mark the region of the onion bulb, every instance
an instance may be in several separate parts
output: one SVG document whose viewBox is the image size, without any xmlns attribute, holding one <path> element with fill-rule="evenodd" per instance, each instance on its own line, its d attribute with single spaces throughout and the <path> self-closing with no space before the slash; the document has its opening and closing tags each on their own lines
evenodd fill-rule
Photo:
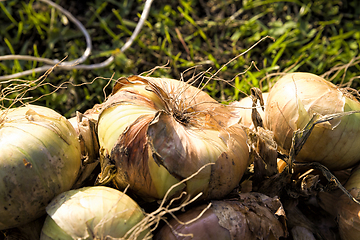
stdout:
<svg viewBox="0 0 360 240">
<path fill-rule="evenodd" d="M 337 218 L 339 226 L 339 233 L 342 240 L 355 240 L 359 239 L 360 233 L 360 204 L 355 202 L 343 193 L 336 203 L 332 205 L 332 207 L 337 206 Z M 360 201 L 360 167 L 356 167 L 358 168 L 354 169 L 344 187 L 348 190 L 353 197 Z"/>
<path fill-rule="evenodd" d="M 188 210 L 178 215 L 169 221 L 168 224 L 161 228 L 159 232 L 155 234 L 155 240 L 167 239 L 168 240 L 201 240 L 205 239 L 210 240 L 228 240 L 257 239 L 277 239 L 287 236 L 287 232 L 282 220 L 284 220 L 284 211 L 281 203 L 277 197 L 271 198 L 263 194 L 254 192 L 250 193 L 240 193 L 240 200 L 234 200 L 212 201 L 210 208 L 206 209 L 207 205 L 201 205 Z"/>
<path fill-rule="evenodd" d="M 230 103 L 230 106 L 234 107 L 241 118 L 241 123 L 245 126 L 250 128 L 254 128 L 254 125 L 252 119 L 252 109 L 253 101 L 251 97 L 246 97 L 239 100 L 240 101 L 235 101 Z M 256 109 L 260 115 L 263 121 L 265 117 L 265 114 L 263 110 L 261 105 L 259 101 L 257 103 Z M 266 106 L 266 101 L 269 93 L 265 92 L 266 93 L 262 93 L 262 96 L 265 104 Z"/>
<path fill-rule="evenodd" d="M 22 225 L 34 220 L 44 214 L 46 205 L 57 195 L 70 189 L 73 185 L 78 175 L 81 164 L 80 147 L 75 130 L 65 117 L 48 108 L 33 105 L 3 111 L 0 126 L 0 230 L 14 227 Z"/>
<path fill-rule="evenodd" d="M 75 117 L 68 119 L 74 128 L 77 134 L 80 145 L 82 165 L 79 176 L 76 182 L 73 186 L 73 188 L 78 188 L 84 185 L 85 181 L 90 180 L 95 168 L 96 168 L 99 163 L 99 145 L 96 132 L 97 115 L 94 113 L 87 114 L 82 114 L 77 112 Z"/>
<path fill-rule="evenodd" d="M 321 116 L 337 113 L 341 113 L 356 110 L 360 110 L 360 103 L 352 96 L 328 81 L 314 74 L 300 72 L 287 74 L 277 81 L 275 85 L 270 90 L 265 109 L 265 117 L 264 126 L 274 132 L 274 138 L 282 152 L 288 153 L 290 148 L 294 131 L 303 129 L 315 113 Z M 348 115 L 315 125 L 314 129 L 302 148 L 296 158 L 297 161 L 318 162 L 326 166 L 331 170 L 338 170 L 345 169 L 352 166 L 357 163 L 360 159 L 357 148 L 360 144 L 360 114 L 356 114 Z"/>
<path fill-rule="evenodd" d="M 225 106 L 220 104 L 203 91 L 184 82 L 170 79 L 133 76 L 118 80 L 112 94 L 104 104 L 98 122 L 98 132 L 102 161 L 102 169 L 109 170 L 109 167 L 104 166 L 104 162 L 114 163 L 116 167 L 115 182 L 120 189 L 130 185 L 130 189 L 147 200 L 162 199 L 171 186 L 190 176 L 203 166 L 209 163 L 214 163 L 203 170 L 193 178 L 175 189 L 170 195 L 183 190 L 193 196 L 202 191 L 204 198 L 220 198 L 224 196 L 237 186 L 249 163 L 249 151 L 246 141 L 247 137 L 244 130 L 237 123 L 239 119 Z M 101 176 L 106 179 L 111 171 L 102 171 Z"/>
<path fill-rule="evenodd" d="M 143 211 L 136 202 L 123 192 L 109 187 L 101 186 L 92 186 L 68 191 L 61 194 L 52 200 L 46 209 L 48 215 L 45 220 L 42 230 L 40 240 L 57 239 L 55 240 L 76 239 L 119 239 L 126 236 L 126 240 L 133 233 L 132 239 L 142 239 L 151 237 L 148 229 L 139 232 L 132 232 L 132 228 L 142 220 L 145 216 Z"/>
</svg>

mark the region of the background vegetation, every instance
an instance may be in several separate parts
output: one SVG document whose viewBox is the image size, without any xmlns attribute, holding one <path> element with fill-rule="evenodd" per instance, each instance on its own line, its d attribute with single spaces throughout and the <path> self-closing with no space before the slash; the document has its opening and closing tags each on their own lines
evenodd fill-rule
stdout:
<svg viewBox="0 0 360 240">
<path fill-rule="evenodd" d="M 322 75 L 337 84 L 346 84 L 356 89 L 360 89 L 359 80 L 360 72 L 359 57 L 360 35 L 360 9 L 355 1 L 325 0 L 282 1 L 268 0 L 204 0 L 154 1 L 145 25 L 131 47 L 125 53 L 119 50 L 130 37 L 138 21 L 144 6 L 144 0 L 93 0 L 83 1 L 57 0 L 56 2 L 75 16 L 86 28 L 92 38 L 93 48 L 92 54 L 85 64 L 100 63 L 113 54 L 115 61 L 106 68 L 87 70 L 56 70 L 47 77 L 46 83 L 39 87 L 35 81 L 43 74 L 32 74 L 21 79 L 27 80 L 25 99 L 31 100 L 45 94 L 37 103 L 48 106 L 69 117 L 74 115 L 75 111 L 83 111 L 104 100 L 104 90 L 111 77 L 116 78 L 146 72 L 157 66 L 167 65 L 169 67 L 158 69 L 153 75 L 179 79 L 181 74 L 187 69 L 197 66 L 184 74 L 185 80 L 193 74 L 211 68 L 208 75 L 213 74 L 226 64 L 217 75 L 218 79 L 232 80 L 232 85 L 226 84 L 222 81 L 212 81 L 205 88 L 214 97 L 223 102 L 233 101 L 245 96 L 252 86 L 261 87 L 263 91 L 268 90 L 276 75 L 283 72 L 304 71 Z M 0 2 L 0 55 L 18 54 L 57 59 L 73 60 L 81 56 L 86 48 L 85 38 L 75 25 L 60 12 L 40 1 L 6 0 Z M 0 62 L 0 76 L 28 70 L 43 65 L 41 62 L 12 60 Z M 24 81 L 0 81 L 2 106 L 6 108 L 21 91 L 11 86 L 24 84 Z M 269 36 L 250 51 L 233 61 L 229 61 L 245 51 L 265 36 Z M 105 89 L 107 95 L 111 90 L 110 86 Z M 65 88 L 55 88 L 63 83 Z M 16 89 L 9 92 L 3 89 Z M 240 74 L 249 69 L 245 74 Z"/>
</svg>

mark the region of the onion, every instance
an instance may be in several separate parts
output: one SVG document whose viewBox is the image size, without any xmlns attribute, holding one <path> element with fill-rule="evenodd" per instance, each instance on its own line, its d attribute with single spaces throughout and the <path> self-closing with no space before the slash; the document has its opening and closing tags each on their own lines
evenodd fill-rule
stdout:
<svg viewBox="0 0 360 240">
<path fill-rule="evenodd" d="M 115 182 L 120 189 L 125 188 L 129 183 L 130 189 L 147 200 L 162 199 L 169 188 L 181 180 L 186 178 L 208 163 L 215 163 L 211 166 L 206 168 L 193 178 L 175 189 L 172 194 L 183 189 L 193 196 L 203 191 L 203 198 L 220 198 L 224 196 L 237 186 L 249 163 L 249 151 L 246 141 L 247 137 L 243 129 L 237 123 L 239 119 L 225 106 L 218 103 L 204 92 L 184 82 L 170 79 L 133 76 L 132 77 L 119 79 L 112 94 L 104 104 L 98 123 L 98 133 L 102 156 L 102 170 L 111 170 L 104 162 L 114 163 L 116 167 Z M 107 179 L 108 175 L 106 171 L 102 171 L 101 177 Z"/>
<path fill-rule="evenodd" d="M 277 159 L 278 155 L 276 142 L 274 141 L 272 132 L 263 128 L 264 111 L 263 110 L 267 100 L 268 93 L 262 93 L 260 89 L 256 88 L 251 88 L 251 96 L 244 98 L 239 101 L 232 102 L 229 106 L 241 119 L 241 124 L 245 127 L 248 137 L 248 144 L 250 148 L 250 157 L 254 170 L 253 181 L 255 189 L 259 182 L 261 186 L 263 180 L 277 173 L 281 170 L 282 171 L 281 167 L 277 166 L 279 161 Z"/>
<path fill-rule="evenodd" d="M 359 239 L 360 233 L 360 204 L 355 202 L 346 195 L 342 194 L 338 200 L 333 206 L 337 206 L 337 218 L 339 226 L 339 232 L 342 240 L 355 240 Z M 348 190 L 353 197 L 360 201 L 360 167 L 356 167 L 358 168 L 354 169 L 344 187 Z"/>
<path fill-rule="evenodd" d="M 68 239 L 118 239 L 124 237 L 128 232 L 131 229 L 144 218 L 144 213 L 137 203 L 124 193 L 112 188 L 101 186 L 85 187 L 78 189 L 65 192 L 53 199 L 46 209 L 48 215 L 45 220 L 42 230 L 40 240 L 53 239 L 59 240 Z M 147 229 L 139 233 L 139 235 L 130 239 L 144 239 L 144 237 L 149 237 L 149 230 Z"/>
<path fill-rule="evenodd" d="M 69 190 L 73 185 L 78 175 L 81 163 L 80 151 L 80 147 L 75 130 L 67 120 L 63 116 L 48 108 L 32 105 L 13 109 L 2 112 L 3 117 L 0 127 L 0 230 L 15 227 L 32 221 L 44 214 L 46 205 L 57 195 L 62 192 Z"/>
<path fill-rule="evenodd" d="M 265 117 L 264 126 L 274 132 L 274 138 L 282 152 L 288 153 L 290 148 L 293 134 L 296 130 L 303 129 L 315 113 L 321 116 L 337 113 L 341 113 L 356 110 L 360 110 L 360 103 L 354 98 L 333 84 L 318 76 L 308 73 L 290 73 L 279 79 L 270 91 L 265 109 Z M 315 126 L 310 136 L 297 156 L 295 160 L 302 161 L 319 162 L 327 167 L 331 170 L 336 170 L 345 169 L 352 166 L 357 163 L 360 159 L 357 148 L 360 144 L 360 114 L 350 114 L 322 123 Z"/>
<path fill-rule="evenodd" d="M 284 217 L 284 212 L 281 203 L 277 197 L 271 198 L 263 194 L 254 192 L 250 193 L 242 193 L 238 201 L 231 201 L 227 200 L 219 201 L 212 201 L 210 208 L 206 209 L 207 205 L 203 205 L 190 209 L 170 220 L 168 224 L 161 228 L 159 232 L 155 235 L 155 240 L 160 240 L 164 239 L 171 240 L 201 240 L 205 239 L 212 240 L 231 240 L 254 239 L 277 239 L 287 236 L 286 228 L 280 219 Z"/>
<path fill-rule="evenodd" d="M 254 128 L 254 125 L 251 117 L 252 115 L 252 109 L 253 101 L 251 97 L 247 97 L 243 98 L 238 101 L 231 102 L 229 105 L 233 107 L 235 107 L 235 111 L 240 115 L 241 119 L 241 123 L 245 126 L 250 128 Z M 262 93 L 262 95 L 265 105 L 261 106 L 260 102 L 258 100 L 256 109 L 260 115 L 263 121 L 265 117 L 265 114 L 262 108 L 266 105 L 267 98 L 269 93 L 267 91 L 266 93 Z"/>
<path fill-rule="evenodd" d="M 96 132 L 97 116 L 95 113 L 90 113 L 82 114 L 77 112 L 75 117 L 68 119 L 74 128 L 77 134 L 80 144 L 82 164 L 81 170 L 78 178 L 76 182 L 73 186 L 73 188 L 78 188 L 84 185 L 86 180 L 90 180 L 95 168 L 96 168 L 99 163 L 99 145 Z"/>
</svg>

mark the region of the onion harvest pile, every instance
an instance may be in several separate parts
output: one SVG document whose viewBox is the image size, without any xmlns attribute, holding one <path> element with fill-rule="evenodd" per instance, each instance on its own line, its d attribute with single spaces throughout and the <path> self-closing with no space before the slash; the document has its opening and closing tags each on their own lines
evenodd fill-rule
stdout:
<svg viewBox="0 0 360 240">
<path fill-rule="evenodd" d="M 48 108 L 31 105 L 1 112 L 3 117 L 0 126 L 0 230 L 9 228 L 21 225 L 36 219 L 45 213 L 45 208 L 50 201 L 57 195 L 62 192 L 69 190 L 72 186 L 77 178 L 81 164 L 81 158 L 80 147 L 75 130 L 65 117 Z"/>
<path fill-rule="evenodd" d="M 193 178 L 175 189 L 172 193 L 183 190 L 192 196 L 202 192 L 204 199 L 218 199 L 223 197 L 237 186 L 249 163 L 247 140 L 245 132 L 237 123 L 238 119 L 226 106 L 220 104 L 203 91 L 184 82 L 170 79 L 132 76 L 128 78 L 121 78 L 115 85 L 113 93 L 103 105 L 103 109 L 98 119 L 98 133 L 102 156 L 102 169 L 107 169 L 104 159 L 110 159 L 116 166 L 115 180 L 117 187 L 124 188 L 129 184 L 132 191 L 146 199 L 162 199 L 171 186 L 188 177 L 206 164 L 215 163 L 206 168 Z M 100 173 L 104 178 L 108 177 L 107 171 Z"/>
<path fill-rule="evenodd" d="M 360 103 L 344 90 L 316 75 L 307 73 L 291 73 L 280 78 L 269 92 L 262 96 L 259 89 L 251 89 L 253 99 L 248 98 L 228 105 L 221 104 L 191 83 L 171 79 L 134 76 L 117 79 L 109 99 L 69 121 L 52 110 L 32 105 L 7 111 L 0 126 L 0 230 L 20 226 L 45 214 L 45 207 L 48 214 L 42 228 L 41 239 L 99 239 L 126 238 L 136 232 L 130 239 L 200 239 L 288 239 L 318 239 L 337 240 L 358 239 L 359 205 L 344 194 L 336 200 L 337 209 L 319 211 L 320 193 L 333 188 L 327 181 L 334 181 L 338 186 L 342 186 L 327 168 L 343 172 L 341 183 L 348 179 L 348 171 L 360 162 L 356 147 L 360 142 Z M 360 167 L 353 171 L 345 187 L 358 199 Z M 311 121 L 314 114 L 327 119 L 301 132 Z M 265 111 L 261 112 L 261 106 L 251 102 L 265 99 Z M 304 141 L 304 145 L 294 144 L 300 139 Z M 336 214 L 338 222 L 331 218 L 330 214 Z M 308 138 L 302 138 L 309 132 Z"/>
</svg>

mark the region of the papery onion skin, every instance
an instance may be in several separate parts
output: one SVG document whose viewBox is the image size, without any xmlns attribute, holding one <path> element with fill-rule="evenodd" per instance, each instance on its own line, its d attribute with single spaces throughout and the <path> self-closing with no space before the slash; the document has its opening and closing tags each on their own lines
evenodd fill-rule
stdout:
<svg viewBox="0 0 360 240">
<path fill-rule="evenodd" d="M 99 145 L 96 131 L 96 127 L 98 114 L 92 113 L 82 114 L 76 111 L 76 116 L 67 120 L 71 123 L 75 130 L 80 144 L 82 165 L 80 173 L 78 178 L 76 182 L 73 186 L 73 188 L 78 188 L 82 186 L 86 185 L 86 181 L 91 181 L 92 174 L 99 163 Z"/>
<path fill-rule="evenodd" d="M 4 117 L 0 127 L 0 230 L 15 227 L 32 221 L 45 214 L 45 207 L 54 197 L 60 193 L 70 189 L 78 176 L 79 171 L 81 164 L 80 147 L 75 130 L 65 118 L 51 109 L 44 107 L 32 105 L 27 106 L 14 109 L 9 109 L 8 112 L 2 112 Z"/>
<path fill-rule="evenodd" d="M 206 168 L 191 180 L 175 189 L 172 193 L 185 189 L 191 196 L 203 191 L 203 198 L 221 198 L 237 186 L 248 164 L 249 156 L 245 131 L 238 125 L 234 123 L 238 121 L 226 107 L 218 103 L 207 94 L 192 86 L 178 80 L 133 76 L 118 82 L 112 95 L 104 105 L 104 109 L 99 117 L 98 130 L 100 146 L 115 164 L 117 168 L 116 183 L 122 189 L 129 184 L 132 191 L 146 199 L 162 199 L 167 191 L 172 185 L 189 176 L 208 163 L 216 163 Z M 178 109 L 186 109 L 184 116 Z"/>
<path fill-rule="evenodd" d="M 118 239 L 124 237 L 127 232 L 144 218 L 144 213 L 137 203 L 124 193 L 109 187 L 97 186 L 85 187 L 65 192 L 57 196 L 46 208 L 48 215 L 43 226 L 40 240 L 46 240 L 51 239 L 55 240 L 76 239 Z M 149 230 L 144 228 L 136 239 L 143 239 Z"/>
<path fill-rule="evenodd" d="M 261 193 L 242 193 L 239 200 L 234 200 L 212 201 L 210 208 L 206 210 L 206 204 L 195 207 L 177 215 L 175 219 L 171 219 L 168 225 L 163 226 L 155 235 L 154 240 L 160 240 L 164 239 L 171 240 L 200 240 L 204 239 L 213 240 L 225 240 L 260 239 L 273 240 L 288 236 L 284 225 L 278 219 L 275 213 L 282 206 L 279 199 L 267 197 Z M 205 212 L 200 216 L 204 209 Z M 192 236 L 187 235 L 192 233 Z"/>
<path fill-rule="evenodd" d="M 231 102 L 229 105 L 232 107 L 234 107 L 234 111 L 241 117 L 241 124 L 242 124 L 247 127 L 254 128 L 254 127 L 251 116 L 252 114 L 252 109 L 253 101 L 250 97 L 246 97 L 244 98 L 243 98 L 238 101 Z M 263 92 L 262 95 L 264 102 L 264 106 L 261 106 L 259 102 L 257 103 L 257 107 L 256 109 L 260 115 L 260 116 L 264 122 L 265 116 L 265 114 L 261 107 L 265 107 L 267 98 L 269 94 L 268 92 Z"/>
<path fill-rule="evenodd" d="M 354 98 L 348 94 L 342 92 L 340 88 L 320 77 L 313 74 L 300 72 L 287 74 L 277 81 L 275 85 L 270 90 L 265 109 L 265 119 L 264 123 L 265 127 L 274 132 L 274 137 L 281 151 L 288 153 L 290 148 L 293 134 L 294 131 L 301 129 L 307 124 L 314 113 L 324 116 L 328 114 L 339 113 L 355 110 L 360 110 L 360 103 Z M 315 161 L 320 163 L 332 170 L 338 170 L 345 169 L 352 166 L 357 163 L 360 159 L 357 148 L 360 144 L 360 114 L 351 114 L 315 126 L 310 136 L 299 153 L 296 157 L 296 161 Z"/>
</svg>

